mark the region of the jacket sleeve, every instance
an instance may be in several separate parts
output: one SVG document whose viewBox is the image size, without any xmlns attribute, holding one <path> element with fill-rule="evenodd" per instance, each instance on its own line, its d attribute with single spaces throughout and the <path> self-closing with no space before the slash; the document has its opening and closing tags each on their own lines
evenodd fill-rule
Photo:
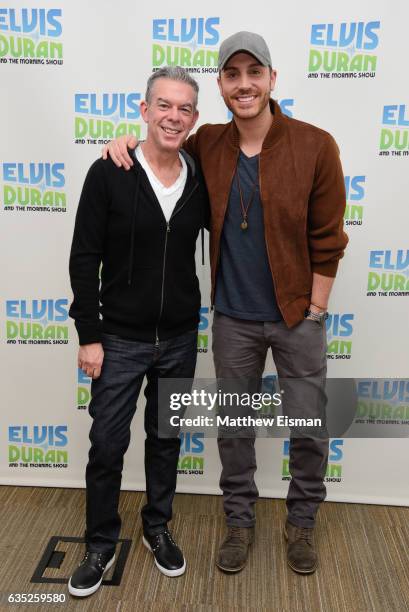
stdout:
<svg viewBox="0 0 409 612">
<path fill-rule="evenodd" d="M 313 185 L 309 199 L 308 222 L 308 236 L 309 248 L 312 271 L 324 276 L 335 277 L 339 261 L 343 256 L 345 248 L 349 240 L 343 229 L 343 219 L 346 203 L 346 198 L 344 178 L 337 145 L 334 139 L 328 134 L 324 143 L 318 155 Z"/>
<path fill-rule="evenodd" d="M 88 344 L 101 341 L 101 325 L 99 313 L 99 290 L 100 284 L 99 273 L 102 257 L 110 197 L 109 196 L 103 161 L 98 159 L 88 171 L 83 187 L 77 211 L 69 263 L 70 280 L 74 298 L 70 308 L 69 315 L 74 319 L 79 338 L 80 345 Z"/>
</svg>

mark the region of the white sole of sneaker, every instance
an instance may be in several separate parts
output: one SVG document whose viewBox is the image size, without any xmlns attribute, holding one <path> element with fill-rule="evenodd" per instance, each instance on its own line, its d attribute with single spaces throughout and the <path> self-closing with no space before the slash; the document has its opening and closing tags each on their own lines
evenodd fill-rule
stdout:
<svg viewBox="0 0 409 612">
<path fill-rule="evenodd" d="M 154 556 L 154 561 L 156 566 L 159 570 L 160 572 L 169 577 L 176 577 L 181 575 L 185 573 L 186 567 L 186 563 L 185 559 L 182 567 L 174 570 L 170 570 L 166 568 L 165 568 L 158 563 L 155 557 Z M 147 541 L 144 536 L 142 539 L 143 543 L 148 550 L 153 553 L 148 541 Z"/>
<path fill-rule="evenodd" d="M 71 585 L 71 577 L 68 583 L 68 590 L 71 595 L 78 597 L 85 597 L 90 595 L 97 591 L 102 582 L 104 574 L 108 571 L 113 564 L 115 560 L 115 555 L 108 561 L 102 576 L 99 582 L 93 586 L 87 589 L 80 589 L 76 588 Z"/>
</svg>

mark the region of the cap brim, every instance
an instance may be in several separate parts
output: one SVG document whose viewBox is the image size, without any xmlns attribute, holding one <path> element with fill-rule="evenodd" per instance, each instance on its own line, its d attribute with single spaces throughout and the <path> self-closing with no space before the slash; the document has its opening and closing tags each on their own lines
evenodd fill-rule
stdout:
<svg viewBox="0 0 409 612">
<path fill-rule="evenodd" d="M 253 57 L 263 66 L 267 66 L 269 65 L 265 58 L 263 58 L 257 54 L 252 51 L 250 51 L 246 49 L 238 49 L 229 55 L 229 57 L 225 59 L 223 63 L 218 65 L 219 71 L 223 70 L 227 62 L 235 55 L 239 53 L 245 53 L 252 56 Z"/>
</svg>

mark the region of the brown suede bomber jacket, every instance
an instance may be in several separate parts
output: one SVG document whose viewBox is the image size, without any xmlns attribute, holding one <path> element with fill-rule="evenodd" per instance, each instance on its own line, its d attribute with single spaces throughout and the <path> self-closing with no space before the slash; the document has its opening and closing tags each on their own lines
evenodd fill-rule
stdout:
<svg viewBox="0 0 409 612">
<path fill-rule="evenodd" d="M 313 272 L 330 277 L 335 277 L 339 261 L 349 240 L 343 229 L 343 219 L 346 203 L 344 180 L 337 144 L 329 133 L 312 125 L 288 117 L 282 113 L 277 102 L 270 100 L 270 108 L 275 118 L 263 143 L 260 155 L 259 186 L 263 209 L 265 240 L 278 305 L 287 326 L 292 327 L 301 321 L 310 302 Z M 213 305 L 222 230 L 230 192 L 239 154 L 239 133 L 234 120 L 226 124 L 205 124 L 185 142 L 184 148 L 199 159 L 207 185 L 211 206 L 210 253 L 212 292 L 211 299 Z"/>
</svg>

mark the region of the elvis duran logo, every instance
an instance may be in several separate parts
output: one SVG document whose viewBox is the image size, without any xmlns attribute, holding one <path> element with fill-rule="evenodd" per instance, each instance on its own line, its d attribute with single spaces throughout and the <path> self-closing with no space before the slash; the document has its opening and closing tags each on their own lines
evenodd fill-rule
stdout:
<svg viewBox="0 0 409 612">
<path fill-rule="evenodd" d="M 2 166 L 3 194 L 3 207 L 5 211 L 13 211 L 24 212 L 28 211 L 45 212 L 66 212 L 65 173 L 65 163 L 54 163 L 32 162 L 28 163 L 4 162 Z"/>
<path fill-rule="evenodd" d="M 362 226 L 363 220 L 363 215 L 365 192 L 365 184 L 366 178 L 363 174 L 359 176 L 345 176 L 346 201 L 346 206 L 344 216 L 345 226 Z"/>
<path fill-rule="evenodd" d="M 354 314 L 348 313 L 330 313 L 326 321 L 327 341 L 327 359 L 342 359 L 347 360 L 351 359 L 352 351 L 352 341 L 351 337 L 353 333 Z"/>
<path fill-rule="evenodd" d="M 68 429 L 66 425 L 10 425 L 8 428 L 8 457 L 9 467 L 39 468 L 64 468 L 68 467 L 68 453 L 66 449 L 68 442 L 68 438 L 67 433 Z"/>
<path fill-rule="evenodd" d="M 370 270 L 368 274 L 367 296 L 409 296 L 409 250 L 400 249 L 395 251 L 387 250 L 374 250 L 369 252 L 369 266 Z"/>
<path fill-rule="evenodd" d="M 209 307 L 205 306 L 200 308 L 200 321 L 198 327 L 197 350 L 198 353 L 208 353 L 208 336 L 207 332 L 209 325 Z"/>
<path fill-rule="evenodd" d="M 409 425 L 409 380 L 405 379 L 401 380 L 397 379 L 384 379 L 372 380 L 360 380 L 357 385 L 358 399 L 355 423 L 386 425 L 396 424 L 401 425 Z"/>
<path fill-rule="evenodd" d="M 329 444 L 329 452 L 328 463 L 326 473 L 325 482 L 342 482 L 342 465 L 341 461 L 343 458 L 343 449 L 344 439 L 332 439 Z M 283 440 L 283 447 L 282 472 L 282 481 L 287 481 L 291 480 L 291 475 L 289 469 L 289 458 L 290 440 Z"/>
<path fill-rule="evenodd" d="M 91 378 L 86 375 L 81 368 L 78 368 L 77 379 L 77 410 L 87 410 L 91 396 Z"/>
<path fill-rule="evenodd" d="M 105 144 L 110 140 L 119 136 L 129 134 L 140 138 L 140 125 L 137 121 L 140 117 L 139 103 L 141 99 L 141 93 L 131 92 L 129 93 L 76 93 L 74 99 L 75 115 L 74 132 L 75 144 Z"/>
<path fill-rule="evenodd" d="M 34 64 L 63 65 L 63 45 L 61 41 L 62 29 L 62 9 L 30 8 L 0 8 L 0 63 L 21 64 Z"/>
<path fill-rule="evenodd" d="M 372 54 L 379 44 L 379 37 L 380 21 L 370 21 L 372 22 L 329 23 L 313 24 L 311 28 L 308 73 L 308 78 L 372 78 L 376 76 L 377 55 Z"/>
<path fill-rule="evenodd" d="M 218 73 L 218 49 L 220 37 L 220 17 L 192 17 L 194 18 L 170 19 L 154 19 L 152 23 L 152 65 L 154 71 L 165 65 L 179 65 L 185 68 L 190 73 Z"/>
<path fill-rule="evenodd" d="M 180 454 L 178 462 L 177 474 L 198 475 L 203 475 L 204 471 L 204 432 L 198 432 L 192 433 L 188 432 L 182 432 L 179 437 L 181 441 Z"/>
<path fill-rule="evenodd" d="M 36 345 L 43 344 L 68 344 L 68 326 L 62 323 L 67 322 L 69 303 L 67 298 L 59 299 L 38 299 L 24 300 L 18 299 L 6 300 L 6 343 L 23 345 L 32 344 Z"/>
<path fill-rule="evenodd" d="M 389 156 L 390 154 L 394 157 L 409 156 L 409 116 L 405 103 L 398 105 L 388 105 L 384 106 L 382 116 L 382 127 L 380 136 L 379 153 L 380 156 Z"/>
</svg>

